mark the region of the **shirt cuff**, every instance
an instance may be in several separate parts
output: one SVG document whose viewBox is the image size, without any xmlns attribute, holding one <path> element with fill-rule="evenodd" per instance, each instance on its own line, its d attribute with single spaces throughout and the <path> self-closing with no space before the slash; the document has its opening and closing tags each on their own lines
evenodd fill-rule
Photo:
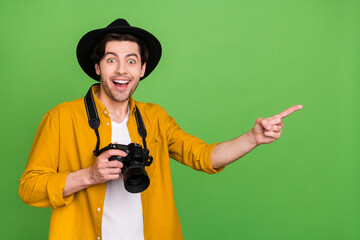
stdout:
<svg viewBox="0 0 360 240">
<path fill-rule="evenodd" d="M 73 199 L 74 194 L 71 195 L 66 197 L 63 197 L 63 190 L 65 186 L 65 184 L 66 178 L 69 173 L 70 172 L 64 172 L 60 173 L 56 173 L 51 175 L 48 180 L 47 189 L 49 201 L 51 205 L 55 208 L 61 206 L 67 205 L 71 203 Z"/>
<path fill-rule="evenodd" d="M 213 174 L 221 172 L 225 167 L 217 168 L 213 168 L 212 164 L 211 163 L 211 155 L 214 148 L 217 144 L 220 144 L 218 143 L 214 143 L 209 146 L 210 150 L 209 148 L 208 164 L 206 173 Z"/>
</svg>

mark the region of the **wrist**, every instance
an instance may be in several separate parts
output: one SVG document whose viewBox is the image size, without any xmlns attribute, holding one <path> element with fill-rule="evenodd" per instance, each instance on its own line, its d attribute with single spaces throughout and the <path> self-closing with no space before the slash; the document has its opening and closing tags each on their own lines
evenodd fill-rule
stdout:
<svg viewBox="0 0 360 240">
<path fill-rule="evenodd" d="M 86 168 L 74 172 L 70 172 L 67 176 L 65 183 L 65 185 L 63 191 L 63 197 L 66 197 L 79 191 L 92 185 L 91 181 L 89 177 L 89 170 L 90 169 Z"/>
<path fill-rule="evenodd" d="M 250 146 L 253 148 L 254 148 L 260 145 L 256 140 L 256 139 L 253 129 L 252 129 L 245 134 L 247 134 L 247 138 Z"/>
<path fill-rule="evenodd" d="M 87 167 L 89 168 L 82 169 L 84 170 L 83 181 L 84 185 L 88 186 L 86 187 L 97 184 L 94 178 L 93 177 L 92 171 L 92 167 Z"/>
</svg>

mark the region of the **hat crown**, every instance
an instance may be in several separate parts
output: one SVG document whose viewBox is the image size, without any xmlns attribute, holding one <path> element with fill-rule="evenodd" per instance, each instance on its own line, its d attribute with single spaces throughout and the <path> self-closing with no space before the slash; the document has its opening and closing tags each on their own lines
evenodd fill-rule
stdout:
<svg viewBox="0 0 360 240">
<path fill-rule="evenodd" d="M 116 19 L 116 20 L 112 22 L 112 23 L 107 26 L 108 27 L 127 27 L 131 25 L 124 19 Z"/>
</svg>

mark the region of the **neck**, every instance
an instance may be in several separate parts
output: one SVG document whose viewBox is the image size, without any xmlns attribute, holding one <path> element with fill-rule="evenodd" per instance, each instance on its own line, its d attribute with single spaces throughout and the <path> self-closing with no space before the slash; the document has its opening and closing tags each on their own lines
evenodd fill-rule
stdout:
<svg viewBox="0 0 360 240">
<path fill-rule="evenodd" d="M 118 102 L 111 99 L 104 92 L 100 91 L 99 90 L 96 94 L 97 97 L 100 101 L 107 109 L 109 111 L 109 115 L 112 121 L 119 123 L 121 123 L 126 117 L 128 112 L 129 100 L 129 99 L 123 102 Z"/>
</svg>

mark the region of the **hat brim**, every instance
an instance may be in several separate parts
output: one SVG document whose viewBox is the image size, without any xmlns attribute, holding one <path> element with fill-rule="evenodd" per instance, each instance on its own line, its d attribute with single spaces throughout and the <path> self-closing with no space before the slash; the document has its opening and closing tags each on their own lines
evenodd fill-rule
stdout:
<svg viewBox="0 0 360 240">
<path fill-rule="evenodd" d="M 162 51 L 161 44 L 155 36 L 148 32 L 142 29 L 136 27 L 128 26 L 116 26 L 112 27 L 108 27 L 91 31 L 84 35 L 80 40 L 77 46 L 77 50 L 76 52 L 78 61 L 81 67 L 86 74 L 95 80 L 100 81 L 95 71 L 95 66 L 92 61 L 90 56 L 97 42 L 101 40 L 103 36 L 109 33 L 128 34 L 135 36 L 142 40 L 145 44 L 148 49 L 149 55 L 148 61 L 146 63 L 146 67 L 145 71 L 144 76 L 139 79 L 142 80 L 148 76 L 156 67 L 161 57 Z"/>
</svg>

